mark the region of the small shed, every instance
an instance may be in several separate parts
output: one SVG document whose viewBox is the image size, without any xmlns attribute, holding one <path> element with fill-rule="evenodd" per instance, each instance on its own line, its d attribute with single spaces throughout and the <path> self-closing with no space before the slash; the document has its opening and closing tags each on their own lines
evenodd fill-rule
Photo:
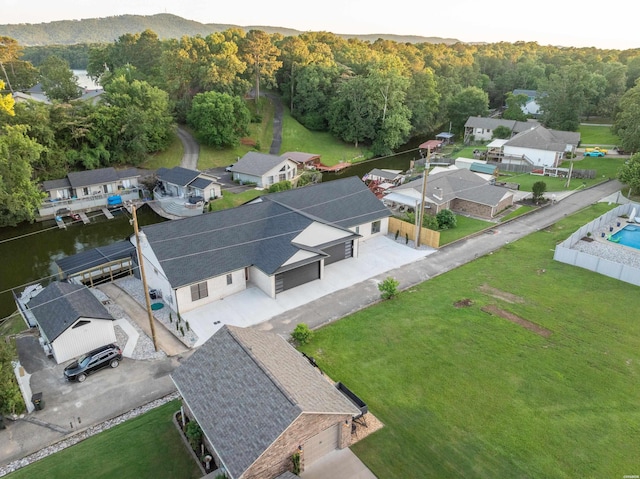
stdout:
<svg viewBox="0 0 640 479">
<path fill-rule="evenodd" d="M 41 342 L 46 353 L 53 356 L 54 360 L 59 364 L 81 355 L 103 345 L 116 342 L 114 319 L 104 306 L 86 286 L 63 282 L 53 282 L 42 290 L 28 302 L 27 306 L 35 319 L 41 334 Z"/>
<path fill-rule="evenodd" d="M 437 151 L 441 148 L 443 144 L 443 140 L 436 140 L 432 139 L 425 142 L 424 142 L 419 145 L 419 149 L 433 152 Z"/>
</svg>

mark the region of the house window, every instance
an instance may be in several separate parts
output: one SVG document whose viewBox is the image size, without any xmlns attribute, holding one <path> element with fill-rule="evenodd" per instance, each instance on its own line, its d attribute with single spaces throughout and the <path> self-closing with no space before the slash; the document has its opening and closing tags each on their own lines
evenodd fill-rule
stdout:
<svg viewBox="0 0 640 479">
<path fill-rule="evenodd" d="M 191 285 L 191 297 L 193 302 L 208 297 L 208 291 L 207 282 L 203 282 L 197 284 Z"/>
<path fill-rule="evenodd" d="M 88 196 L 89 194 L 89 189 L 88 187 L 84 187 L 83 190 L 83 194 L 84 196 Z"/>
<path fill-rule="evenodd" d="M 233 283 L 233 279 L 232 274 L 227 274 L 226 277 L 226 283 L 227 285 L 231 285 Z"/>
<path fill-rule="evenodd" d="M 379 220 L 377 221 L 372 222 L 371 227 L 371 234 L 379 233 L 381 229 L 381 221 Z"/>
<path fill-rule="evenodd" d="M 286 179 L 286 173 L 281 173 L 279 176 L 279 181 L 285 181 Z"/>
</svg>

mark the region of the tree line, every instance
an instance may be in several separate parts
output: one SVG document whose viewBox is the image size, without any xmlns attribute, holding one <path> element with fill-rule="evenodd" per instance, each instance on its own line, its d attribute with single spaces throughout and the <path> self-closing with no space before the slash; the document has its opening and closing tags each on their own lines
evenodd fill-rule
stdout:
<svg viewBox="0 0 640 479">
<path fill-rule="evenodd" d="M 310 130 L 327 131 L 343 141 L 369 148 L 374 155 L 386 155 L 416 136 L 425 137 L 444 128 L 460 134 L 469 116 L 487 115 L 489 111 L 504 108 L 504 118 L 526 120 L 520 108 L 526 98 L 510 94 L 515 89 L 535 90 L 543 94 L 538 100 L 544 110 L 540 120 L 550 128 L 575 131 L 584 117 L 597 116 L 612 118 L 625 150 L 638 151 L 640 136 L 635 134 L 640 118 L 640 49 L 619 51 L 590 48 L 560 48 L 529 42 L 483 44 L 403 43 L 380 39 L 372 42 L 345 38 L 326 32 L 307 32 L 294 36 L 233 28 L 220 32 L 162 40 L 152 30 L 120 36 L 115 42 L 85 46 L 47 48 L 55 54 L 40 56 L 38 68 L 22 57 L 23 48 L 10 38 L 0 37 L 0 74 L 10 91 L 19 91 L 40 82 L 53 104 L 19 103 L 0 117 L 3 125 L 0 147 L 12 135 L 22 137 L 22 154 L 31 183 L 63 176 L 68 170 L 140 164 L 148 154 L 166 148 L 175 122 L 191 124 L 202 142 L 222 148 L 239 142 L 252 118 L 245 99 L 258 97 L 263 89 L 278 90 L 293 117 Z M 79 59 L 86 54 L 87 72 L 105 88 L 103 99 L 97 103 L 77 101 L 80 92 L 64 55 Z M 24 212 L 5 218 L 3 211 L 0 225 L 33 218 Z"/>
</svg>

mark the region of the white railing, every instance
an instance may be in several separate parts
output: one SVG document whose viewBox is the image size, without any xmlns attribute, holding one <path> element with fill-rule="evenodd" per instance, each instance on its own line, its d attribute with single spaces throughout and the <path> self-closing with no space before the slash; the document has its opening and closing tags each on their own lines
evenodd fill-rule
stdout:
<svg viewBox="0 0 640 479">
<path fill-rule="evenodd" d="M 73 212 L 108 206 L 108 198 L 112 196 L 121 196 L 123 202 L 139 198 L 139 188 L 132 188 L 110 193 L 105 193 L 93 195 L 87 197 L 55 200 L 46 200 L 39 208 L 39 215 L 43 217 L 56 215 L 57 210 L 65 208 Z"/>
</svg>

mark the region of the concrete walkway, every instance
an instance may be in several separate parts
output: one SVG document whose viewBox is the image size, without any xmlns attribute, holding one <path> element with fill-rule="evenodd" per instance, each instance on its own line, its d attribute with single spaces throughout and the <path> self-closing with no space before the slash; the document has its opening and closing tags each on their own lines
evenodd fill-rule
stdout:
<svg viewBox="0 0 640 479">
<path fill-rule="evenodd" d="M 126 313 L 142 330 L 147 336 L 152 337 L 147 311 L 134 299 L 121 289 L 115 283 L 108 283 L 96 287 L 102 291 L 110 298 L 121 306 Z M 171 333 L 166 329 L 162 323 L 155 321 L 156 342 L 159 348 L 169 356 L 176 356 L 187 352 L 188 348 Z"/>
<path fill-rule="evenodd" d="M 177 127 L 177 134 L 183 145 L 184 151 L 180 166 L 193 170 L 197 170 L 199 155 L 199 145 L 190 133 L 182 127 Z"/>
</svg>

